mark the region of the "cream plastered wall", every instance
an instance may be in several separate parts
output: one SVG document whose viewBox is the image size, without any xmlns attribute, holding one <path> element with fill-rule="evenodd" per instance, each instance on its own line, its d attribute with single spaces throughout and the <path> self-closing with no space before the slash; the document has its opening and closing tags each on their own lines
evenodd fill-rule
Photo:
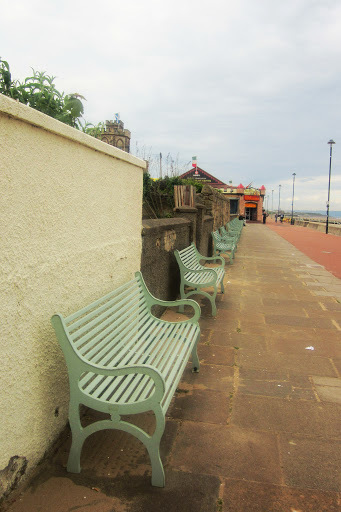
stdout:
<svg viewBox="0 0 341 512">
<path fill-rule="evenodd" d="M 67 422 L 68 408 L 68 383 L 65 363 L 50 323 L 50 317 L 57 312 L 67 315 L 103 295 L 132 277 L 140 267 L 141 253 L 141 229 L 143 161 L 82 133 L 32 109 L 0 95 L 0 234 L 1 240 L 0 263 L 0 321 L 1 327 L 0 420 L 0 474 L 5 472 L 11 458 L 18 455 L 28 462 L 28 470 L 34 467 L 55 440 Z"/>
</svg>

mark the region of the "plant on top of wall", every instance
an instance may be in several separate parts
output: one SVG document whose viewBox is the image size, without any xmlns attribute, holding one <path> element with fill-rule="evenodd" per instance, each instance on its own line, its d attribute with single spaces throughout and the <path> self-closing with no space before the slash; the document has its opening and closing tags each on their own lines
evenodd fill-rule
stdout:
<svg viewBox="0 0 341 512">
<path fill-rule="evenodd" d="M 201 192 L 203 184 L 193 179 L 182 179 L 177 176 L 173 177 L 169 177 L 167 176 L 161 179 L 154 179 L 146 172 L 143 177 L 143 202 L 145 215 L 151 218 L 158 218 L 173 217 L 174 199 L 174 185 L 192 185 L 195 187 L 197 192 Z"/>
<path fill-rule="evenodd" d="M 57 90 L 54 83 L 56 77 L 47 75 L 45 71 L 40 72 L 32 69 L 32 76 L 27 77 L 21 82 L 18 80 L 12 80 L 10 68 L 8 62 L 0 58 L 0 93 L 31 107 L 77 129 L 96 137 L 103 129 L 103 122 L 96 125 L 84 122 L 82 125 L 81 118 L 84 111 L 84 107 L 82 101 L 86 99 L 81 95 L 76 93 L 66 95 Z"/>
</svg>

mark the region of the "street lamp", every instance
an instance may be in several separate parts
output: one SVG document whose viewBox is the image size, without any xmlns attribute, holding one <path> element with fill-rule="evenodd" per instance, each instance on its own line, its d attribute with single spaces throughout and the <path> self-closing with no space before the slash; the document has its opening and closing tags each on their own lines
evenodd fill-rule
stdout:
<svg viewBox="0 0 341 512">
<path fill-rule="evenodd" d="M 294 205 L 294 191 L 295 179 L 296 173 L 291 174 L 293 175 L 293 186 L 292 203 L 292 208 L 291 225 L 295 224 L 294 223 L 294 219 L 293 215 L 294 211 L 293 209 Z"/>
<path fill-rule="evenodd" d="M 330 146 L 330 151 L 329 170 L 329 175 L 328 192 L 327 209 L 326 228 L 326 234 L 328 234 L 329 215 L 330 197 L 330 190 L 331 172 L 332 152 L 332 145 L 336 143 L 332 140 L 334 139 L 330 139 L 328 142 L 328 143 Z"/>
<path fill-rule="evenodd" d="M 280 198 L 281 184 L 279 184 L 279 195 L 278 210 L 278 217 L 280 214 Z"/>
</svg>

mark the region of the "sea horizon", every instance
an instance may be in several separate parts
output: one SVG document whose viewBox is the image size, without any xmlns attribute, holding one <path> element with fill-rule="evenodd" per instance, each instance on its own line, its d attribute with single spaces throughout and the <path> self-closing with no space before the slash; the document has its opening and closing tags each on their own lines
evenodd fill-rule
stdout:
<svg viewBox="0 0 341 512">
<path fill-rule="evenodd" d="M 295 210 L 294 213 L 297 214 L 303 214 L 315 215 L 325 217 L 327 216 L 326 211 L 327 210 Z M 329 217 L 337 218 L 341 218 L 341 210 L 330 210 L 329 213 Z"/>
</svg>

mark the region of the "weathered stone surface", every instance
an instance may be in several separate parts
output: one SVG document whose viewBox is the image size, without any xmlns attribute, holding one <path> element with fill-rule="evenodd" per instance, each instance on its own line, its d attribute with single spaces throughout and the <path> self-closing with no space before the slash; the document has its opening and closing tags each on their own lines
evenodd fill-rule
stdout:
<svg viewBox="0 0 341 512">
<path fill-rule="evenodd" d="M 287 486 L 314 489 L 318 489 L 339 492 L 341 491 L 341 480 L 340 476 L 341 460 L 341 441 L 332 439 L 305 438 L 296 436 L 280 435 L 280 442 L 281 458 L 283 466 L 284 480 Z M 317 436 L 312 425 L 310 436 Z"/>
<path fill-rule="evenodd" d="M 279 456 L 277 448 L 276 436 L 266 432 L 258 432 L 222 425 L 215 425 L 207 423 L 200 424 L 186 421 L 182 427 L 173 450 L 171 463 L 183 471 L 198 472 L 209 474 L 219 474 L 225 477 L 237 478 L 274 483 L 280 483 L 280 475 Z M 195 438 L 195 450 L 192 443 Z"/>
<path fill-rule="evenodd" d="M 230 402 L 228 394 L 223 392 L 207 390 L 201 390 L 195 389 L 190 391 L 181 389 L 181 391 L 176 396 L 169 414 L 173 419 L 202 422 L 206 422 L 225 425 L 227 423 L 230 413 Z"/>
<path fill-rule="evenodd" d="M 333 493 L 301 488 L 292 488 L 285 486 L 246 481 L 244 480 L 231 480 L 229 479 L 225 481 L 225 486 L 223 500 L 223 508 L 224 512 L 339 512 L 339 501 L 337 493 Z"/>
<path fill-rule="evenodd" d="M 341 439 L 340 419 L 341 407 L 337 407 L 330 404 L 306 401 L 300 401 L 299 405 L 295 402 L 277 398 L 272 398 L 256 396 L 249 396 L 237 395 L 234 400 L 234 404 L 233 413 L 231 419 L 232 424 L 236 425 L 242 428 L 273 432 L 289 432 L 295 434 L 301 433 L 309 436 L 313 435 L 317 437 Z"/>
</svg>

